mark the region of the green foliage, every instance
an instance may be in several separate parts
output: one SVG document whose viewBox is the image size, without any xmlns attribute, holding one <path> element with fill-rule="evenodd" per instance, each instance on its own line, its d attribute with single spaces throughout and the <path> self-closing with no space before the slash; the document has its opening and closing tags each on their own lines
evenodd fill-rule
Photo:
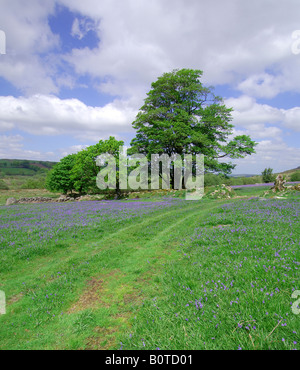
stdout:
<svg viewBox="0 0 300 370">
<path fill-rule="evenodd" d="M 205 155 L 205 170 L 227 174 L 236 166 L 231 163 L 220 163 L 219 159 L 224 157 L 235 158 L 241 158 L 253 153 L 256 143 L 251 140 L 249 136 L 241 135 L 228 142 L 228 136 L 232 134 L 233 125 L 229 122 L 233 119 L 231 115 L 232 110 L 224 105 L 221 98 L 214 95 L 211 87 L 204 87 L 200 81 L 202 70 L 182 69 L 166 73 L 153 83 L 144 104 L 140 109 L 133 126 L 137 131 L 136 137 L 132 141 L 129 153 L 142 153 L 148 156 L 149 161 L 152 154 L 161 154 L 165 153 L 169 155 L 175 154 L 195 154 L 199 153 Z"/>
<path fill-rule="evenodd" d="M 300 171 L 293 173 L 290 178 L 291 181 L 300 181 Z"/>
<path fill-rule="evenodd" d="M 70 172 L 70 177 L 75 190 L 81 193 L 92 193 L 99 192 L 96 182 L 96 178 L 99 171 L 99 167 L 96 163 L 96 158 L 102 154 L 107 153 L 113 155 L 116 159 L 116 165 L 118 166 L 119 147 L 124 145 L 124 141 L 118 141 L 113 137 L 108 138 L 110 139 L 104 141 L 100 140 L 97 144 L 90 146 L 76 154 L 75 160 L 72 168 Z"/>
<path fill-rule="evenodd" d="M 22 186 L 21 184 L 21 189 L 44 189 L 45 187 L 45 180 L 44 178 L 40 178 L 38 179 L 28 179 Z"/>
<path fill-rule="evenodd" d="M 74 165 L 76 156 L 75 154 L 71 154 L 61 159 L 61 161 L 55 165 L 53 169 L 48 173 L 46 180 L 46 189 L 47 189 L 53 192 L 63 192 L 65 195 L 68 191 L 72 191 L 74 188 L 74 183 L 71 178 L 71 171 Z"/>
<path fill-rule="evenodd" d="M 296 301 L 291 295 L 298 288 L 299 275 L 296 263 L 299 259 L 299 200 L 219 200 L 188 201 L 148 203 L 152 210 L 148 212 L 146 204 L 137 202 L 93 203 L 80 206 L 76 203 L 52 205 L 24 205 L 16 207 L 0 207 L 0 217 L 4 226 L 1 231 L 0 251 L 1 290 L 5 292 L 8 304 L 6 315 L 0 315 L 0 347 L 4 350 L 48 350 L 93 349 L 154 350 L 158 347 L 162 350 L 237 349 L 254 350 L 299 349 L 299 317 L 291 310 Z"/>
<path fill-rule="evenodd" d="M 43 174 L 48 172 L 55 164 L 55 162 L 42 161 L 24 160 L 4 159 L 0 159 L 0 166 L 1 172 L 7 176 L 13 176 L 17 175 L 24 176 L 33 176 L 37 174 Z"/>
<path fill-rule="evenodd" d="M 15 175 L 22 176 L 31 176 L 35 175 L 35 171 L 31 169 L 27 168 L 20 168 L 8 167 L 6 168 L 2 168 L 1 171 L 7 176 L 17 176 Z"/>
<path fill-rule="evenodd" d="M 273 169 L 269 168 L 265 168 L 263 172 L 262 171 L 262 176 L 263 182 L 267 183 L 274 182 L 275 180 L 275 175 L 273 173 Z"/>
<path fill-rule="evenodd" d="M 113 137 L 108 138 L 110 139 L 104 141 L 100 140 L 97 144 L 88 147 L 75 154 L 68 155 L 60 160 L 48 174 L 46 181 L 46 188 L 51 191 L 58 192 L 62 192 L 65 194 L 69 192 L 76 191 L 83 194 L 90 193 L 95 193 L 99 192 L 96 183 L 96 178 L 99 171 L 99 168 L 96 163 L 96 158 L 104 153 L 112 154 L 116 159 L 116 163 L 118 166 L 118 159 L 119 147 L 124 145 L 123 141 L 118 141 Z"/>
<path fill-rule="evenodd" d="M 204 175 L 204 186 L 206 187 L 210 186 L 219 185 L 222 183 L 222 178 L 220 176 L 213 174 L 212 174 L 209 173 Z"/>
<path fill-rule="evenodd" d="M 90 327 L 94 325 L 95 325 L 95 314 L 90 310 L 86 310 L 81 313 L 78 316 L 75 322 L 74 323 L 73 332 L 77 334 L 78 334 L 85 331 L 86 330 Z"/>
<path fill-rule="evenodd" d="M 1 179 L 0 180 L 0 190 L 9 190 L 9 188 L 5 182 Z"/>
</svg>

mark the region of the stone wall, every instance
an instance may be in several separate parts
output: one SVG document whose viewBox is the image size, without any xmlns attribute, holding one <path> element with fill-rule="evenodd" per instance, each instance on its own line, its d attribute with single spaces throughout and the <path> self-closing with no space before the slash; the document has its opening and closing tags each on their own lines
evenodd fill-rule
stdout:
<svg viewBox="0 0 300 370">
<path fill-rule="evenodd" d="M 40 197 L 32 197 L 16 199 L 17 198 L 8 198 L 6 202 L 6 206 L 13 205 L 22 204 L 43 203 L 58 202 L 77 201 L 92 200 L 90 196 L 86 195 L 87 196 L 81 196 L 76 198 L 67 196 L 66 195 L 62 195 L 58 198 Z"/>
</svg>

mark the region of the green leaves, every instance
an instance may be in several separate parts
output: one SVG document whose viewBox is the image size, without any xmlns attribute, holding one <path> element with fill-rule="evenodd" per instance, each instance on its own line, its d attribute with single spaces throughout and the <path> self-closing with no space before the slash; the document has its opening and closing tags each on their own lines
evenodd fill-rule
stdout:
<svg viewBox="0 0 300 370">
<path fill-rule="evenodd" d="M 263 172 L 262 173 L 262 177 L 264 182 L 267 183 L 274 182 L 275 180 L 275 175 L 273 173 L 273 169 L 269 168 L 265 168 Z"/>
<path fill-rule="evenodd" d="M 108 153 L 118 157 L 119 147 L 124 145 L 123 141 L 118 141 L 113 137 L 108 138 L 110 139 L 104 141 L 100 140 L 97 144 L 90 146 L 76 154 L 72 154 L 65 157 L 49 172 L 46 182 L 47 189 L 54 191 L 59 191 L 65 193 L 71 192 L 75 190 L 82 193 L 94 192 L 98 190 L 96 183 L 96 177 L 99 171 L 99 168 L 96 164 L 96 158 L 103 153 Z"/>
<path fill-rule="evenodd" d="M 232 109 L 225 106 L 220 97 L 213 95 L 213 87 L 204 87 L 199 80 L 203 73 L 201 70 L 181 69 L 166 73 L 153 82 L 144 103 L 132 124 L 137 131 L 136 137 L 131 142 L 131 147 L 128 154 L 139 153 L 147 154 L 149 160 L 152 154 L 161 154 L 165 153 L 169 155 L 175 154 L 203 154 L 207 157 L 205 162 L 206 170 L 228 174 L 235 167 L 230 163 L 219 163 L 218 159 L 223 157 L 240 158 L 255 153 L 254 148 L 256 144 L 249 136 L 241 135 L 228 142 L 228 138 L 234 126 L 230 123 L 232 119 L 231 113 Z"/>
<path fill-rule="evenodd" d="M 72 191 L 74 188 L 74 182 L 71 178 L 70 174 L 72 169 L 75 162 L 76 154 L 71 154 L 61 159 L 61 161 L 54 166 L 52 170 L 48 174 L 46 180 L 46 188 L 51 191 L 63 192 L 65 195 L 68 191 Z"/>
<path fill-rule="evenodd" d="M 230 157 L 231 158 L 242 158 L 246 155 L 250 155 L 254 153 L 255 153 L 254 147 L 258 144 L 251 140 L 249 136 L 245 135 L 240 135 L 242 136 L 237 136 L 225 146 L 223 148 L 224 153 Z"/>
</svg>

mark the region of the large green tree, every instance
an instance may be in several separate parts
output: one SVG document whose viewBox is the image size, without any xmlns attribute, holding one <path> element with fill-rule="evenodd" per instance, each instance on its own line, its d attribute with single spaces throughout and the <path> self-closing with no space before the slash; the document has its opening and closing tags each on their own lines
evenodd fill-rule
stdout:
<svg viewBox="0 0 300 370">
<path fill-rule="evenodd" d="M 214 95 L 212 87 L 204 87 L 200 80 L 203 72 L 199 70 L 181 69 L 164 74 L 152 83 L 150 90 L 132 125 L 137 131 L 136 136 L 131 142 L 131 147 L 128 153 L 144 153 L 151 161 L 151 154 L 178 154 L 182 156 L 186 154 L 203 154 L 205 158 L 205 171 L 210 172 L 221 173 L 225 175 L 230 174 L 235 165 L 230 162 L 221 161 L 225 158 L 242 158 L 255 152 L 254 148 L 256 144 L 249 136 L 244 135 L 236 136 L 232 140 L 228 140 L 233 130 L 231 108 L 227 108 L 220 97 Z"/>
</svg>

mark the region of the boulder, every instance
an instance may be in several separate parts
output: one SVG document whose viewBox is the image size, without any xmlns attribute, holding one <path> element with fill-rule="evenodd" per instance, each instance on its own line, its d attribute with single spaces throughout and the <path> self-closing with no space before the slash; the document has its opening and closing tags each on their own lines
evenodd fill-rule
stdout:
<svg viewBox="0 0 300 370">
<path fill-rule="evenodd" d="M 300 183 L 296 185 L 292 188 L 295 190 L 300 191 Z"/>
<path fill-rule="evenodd" d="M 286 189 L 285 186 L 286 181 L 283 176 L 284 175 L 279 174 L 276 178 L 274 185 L 271 189 L 273 192 L 282 191 Z"/>
<path fill-rule="evenodd" d="M 92 197 L 91 196 L 87 194 L 88 195 L 83 195 L 77 198 L 76 197 L 76 201 L 87 201 L 92 200 Z"/>
<path fill-rule="evenodd" d="M 64 195 L 62 195 L 55 201 L 60 202 L 64 202 L 70 200 L 70 196 L 69 198 L 68 196 L 63 194 Z"/>
<path fill-rule="evenodd" d="M 226 186 L 225 184 L 221 184 L 216 186 L 214 191 L 210 192 L 205 195 L 205 197 L 216 199 L 229 199 L 233 197 L 234 197 L 235 194 L 233 190 L 230 186 Z"/>
<path fill-rule="evenodd" d="M 12 205 L 17 203 L 17 200 L 15 198 L 11 197 L 12 198 L 8 198 L 6 202 L 6 206 Z"/>
</svg>

